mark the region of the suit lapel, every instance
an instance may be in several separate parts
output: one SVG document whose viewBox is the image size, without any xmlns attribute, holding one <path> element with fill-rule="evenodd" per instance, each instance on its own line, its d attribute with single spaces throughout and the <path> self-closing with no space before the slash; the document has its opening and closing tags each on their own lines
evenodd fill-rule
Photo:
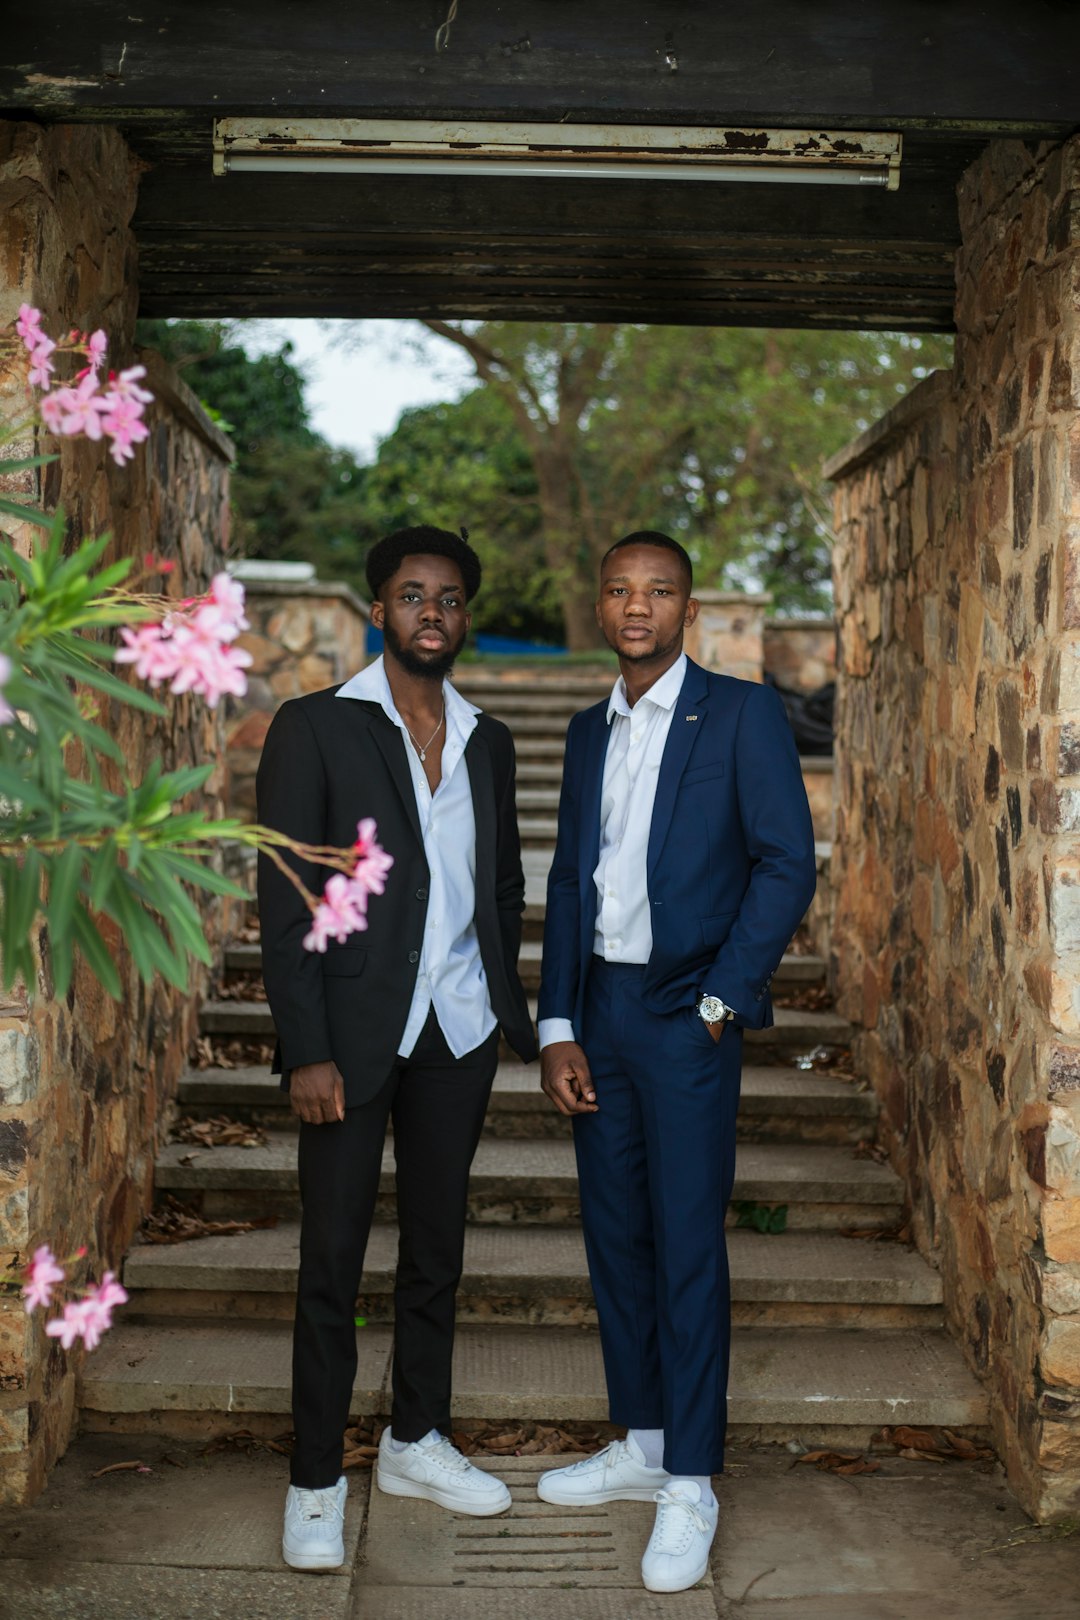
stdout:
<svg viewBox="0 0 1080 1620">
<path fill-rule="evenodd" d="M 594 892 L 593 876 L 599 857 L 601 798 L 608 739 L 605 707 L 599 707 L 587 739 L 582 776 L 579 819 L 579 866 L 582 893 Z"/>
<path fill-rule="evenodd" d="M 493 854 L 496 848 L 497 838 L 494 773 L 490 750 L 476 727 L 468 738 L 463 758 L 468 773 L 474 814 L 476 850 Z M 494 878 L 495 864 L 493 857 L 476 861 L 477 890 L 484 874 Z"/>
<path fill-rule="evenodd" d="M 387 717 L 379 704 L 360 700 L 346 700 L 357 702 L 358 707 L 362 707 L 371 720 L 370 730 L 381 753 L 398 794 L 409 825 L 422 848 L 423 839 L 412 781 L 400 731 Z"/>
<path fill-rule="evenodd" d="M 675 705 L 660 767 L 650 829 L 647 862 L 647 878 L 650 882 L 668 833 L 681 779 L 696 741 L 707 721 L 708 688 L 701 668 L 689 661 L 686 676 Z"/>
</svg>

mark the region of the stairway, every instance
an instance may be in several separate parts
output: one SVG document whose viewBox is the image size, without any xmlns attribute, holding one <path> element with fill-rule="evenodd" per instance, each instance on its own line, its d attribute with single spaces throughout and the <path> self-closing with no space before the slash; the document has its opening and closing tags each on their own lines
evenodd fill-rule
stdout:
<svg viewBox="0 0 1080 1620">
<path fill-rule="evenodd" d="M 735 1435 L 862 1446 L 876 1427 L 901 1423 L 981 1430 L 987 1423 L 986 1398 L 943 1329 L 940 1278 L 919 1255 L 890 1237 L 902 1220 L 902 1187 L 891 1170 L 858 1145 L 873 1137 L 877 1107 L 871 1092 L 843 1079 L 791 1066 L 791 1057 L 820 1045 L 844 1046 L 851 1032 L 833 1012 L 779 1007 L 774 1030 L 750 1033 L 746 1046 L 734 1205 L 786 1207 L 786 1229 L 770 1236 L 729 1223 L 734 1331 L 730 1418 Z M 131 1300 L 116 1328 L 85 1363 L 79 1392 L 84 1426 L 208 1435 L 239 1427 L 272 1434 L 288 1425 L 290 1332 L 299 1238 L 294 1122 L 268 1069 L 191 1070 L 180 1083 L 179 1108 L 188 1116 L 229 1115 L 264 1127 L 265 1146 L 202 1148 L 171 1142 L 157 1156 L 155 1188 L 196 1206 L 207 1219 L 276 1218 L 276 1224 L 236 1235 L 131 1250 L 123 1272 Z M 455 1363 L 455 1413 L 462 1418 L 602 1421 L 607 1412 L 593 1305 L 578 1220 L 578 1194 L 569 1126 L 538 1091 L 538 1069 L 503 1054 L 472 1178 Z M 531 997 L 538 989 L 545 881 L 554 834 L 563 736 L 570 715 L 609 690 L 611 673 L 542 670 L 514 682 L 468 673 L 458 682 L 467 697 L 505 719 L 516 735 L 527 894 L 521 972 Z M 358 1302 L 360 1362 L 353 1399 L 356 1413 L 387 1411 L 395 1243 L 392 1145 L 387 1146 L 381 1192 Z M 272 1028 L 265 1003 L 222 1000 L 204 1005 L 201 1026 L 205 1034 L 265 1038 Z M 807 955 L 788 955 L 773 982 L 778 996 L 822 982 L 823 962 Z M 251 976 L 258 968 L 258 946 L 232 945 L 224 958 L 226 974 Z"/>
</svg>

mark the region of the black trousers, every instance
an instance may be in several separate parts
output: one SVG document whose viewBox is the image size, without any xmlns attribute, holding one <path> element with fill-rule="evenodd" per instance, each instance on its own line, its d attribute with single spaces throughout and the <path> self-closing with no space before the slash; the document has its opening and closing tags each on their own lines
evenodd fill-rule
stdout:
<svg viewBox="0 0 1080 1620">
<path fill-rule="evenodd" d="M 388 1118 L 393 1120 L 399 1243 L 395 1289 L 392 1427 L 396 1440 L 415 1441 L 434 1428 L 449 1431 L 456 1289 L 461 1277 L 469 1171 L 480 1135 L 498 1059 L 498 1031 L 460 1060 L 454 1058 L 432 1012 L 409 1059 L 398 1059 L 385 1087 L 369 1102 L 347 1110 L 343 1122 L 299 1126 L 299 1176 L 302 1207 L 301 1252 L 293 1346 L 293 1415 L 295 1438 L 290 1477 L 295 1485 L 318 1490 L 336 1483 L 341 1471 L 344 1435 L 357 1363 L 355 1305 L 378 1188 Z"/>
</svg>

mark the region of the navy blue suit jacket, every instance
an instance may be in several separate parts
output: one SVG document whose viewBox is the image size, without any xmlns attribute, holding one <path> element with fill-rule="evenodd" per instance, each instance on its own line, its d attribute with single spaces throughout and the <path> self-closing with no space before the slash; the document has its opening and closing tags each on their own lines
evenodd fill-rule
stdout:
<svg viewBox="0 0 1080 1620">
<path fill-rule="evenodd" d="M 757 1029 L 773 1024 L 769 983 L 815 892 L 816 870 L 813 829 L 796 746 L 780 697 L 769 687 L 705 671 L 689 660 L 686 677 L 674 710 L 659 773 L 647 857 L 647 887 L 651 906 L 653 946 L 642 986 L 643 1000 L 660 1013 L 691 1005 L 702 991 L 719 996 L 736 1011 L 736 1023 Z M 609 731 L 606 700 L 576 715 L 568 728 L 556 847 L 548 885 L 539 1016 L 570 1018 L 580 1039 L 586 978 L 594 943 L 597 897 L 593 875 L 599 858 L 601 792 Z"/>
</svg>

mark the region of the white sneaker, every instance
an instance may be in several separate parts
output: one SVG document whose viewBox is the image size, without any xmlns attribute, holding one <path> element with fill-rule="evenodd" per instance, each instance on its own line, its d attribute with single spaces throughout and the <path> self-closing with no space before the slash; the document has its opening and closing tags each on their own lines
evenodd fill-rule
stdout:
<svg viewBox="0 0 1080 1620">
<path fill-rule="evenodd" d="M 300 1570 L 321 1570 L 336 1569 L 344 1563 L 343 1519 L 348 1487 L 343 1474 L 335 1486 L 314 1490 L 289 1485 L 286 1501 L 282 1547 L 283 1560 L 292 1568 Z"/>
<path fill-rule="evenodd" d="M 708 1505 L 702 1504 L 700 1487 L 692 1481 L 679 1481 L 674 1487 L 656 1493 L 657 1512 L 653 1530 L 641 1565 L 643 1582 L 648 1591 L 670 1593 L 693 1587 L 708 1570 L 709 1553 L 717 1526 L 718 1506 L 715 1501 Z"/>
<path fill-rule="evenodd" d="M 596 1454 L 562 1468 L 545 1472 L 538 1481 L 537 1490 L 541 1499 L 551 1503 L 572 1506 L 631 1500 L 652 1501 L 670 1482 L 671 1477 L 663 1467 L 648 1467 L 637 1461 L 631 1451 L 627 1440 L 616 1440 Z"/>
<path fill-rule="evenodd" d="M 376 1474 L 377 1485 L 384 1493 L 430 1500 L 449 1510 L 475 1516 L 490 1516 L 504 1512 L 511 1504 L 511 1493 L 501 1480 L 474 1467 L 444 1435 L 432 1441 L 429 1436 L 396 1452 L 390 1444 L 391 1432 L 388 1428 L 381 1437 Z"/>
</svg>

